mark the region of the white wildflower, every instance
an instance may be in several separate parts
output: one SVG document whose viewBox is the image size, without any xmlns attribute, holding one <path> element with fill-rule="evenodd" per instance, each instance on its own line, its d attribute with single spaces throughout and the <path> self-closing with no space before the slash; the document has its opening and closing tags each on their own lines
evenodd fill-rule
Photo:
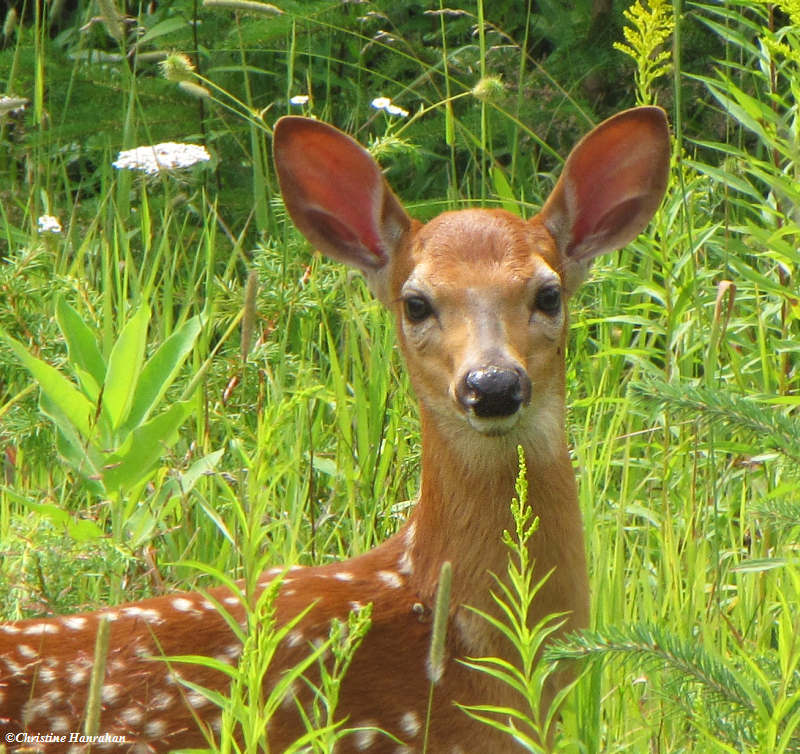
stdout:
<svg viewBox="0 0 800 754">
<path fill-rule="evenodd" d="M 40 233 L 62 234 L 63 230 L 61 224 L 57 217 L 50 215 L 43 215 L 38 218 L 38 229 Z"/>
<path fill-rule="evenodd" d="M 310 98 L 309 95 L 305 95 L 299 94 L 301 95 L 296 95 L 290 98 L 289 102 L 293 105 L 301 106 L 308 103 Z"/>
<path fill-rule="evenodd" d="M 384 108 L 388 114 L 397 116 L 402 117 L 406 117 L 410 114 L 408 111 L 400 107 L 393 104 L 391 104 Z"/>
<path fill-rule="evenodd" d="M 378 97 L 372 100 L 371 105 L 374 109 L 384 110 L 387 114 L 402 117 L 407 117 L 410 113 L 406 110 L 393 104 L 390 98 L 386 97 Z"/>
<path fill-rule="evenodd" d="M 7 95 L 0 95 L 0 119 L 10 114 L 16 114 L 22 111 L 29 103 L 29 99 Z"/>
<path fill-rule="evenodd" d="M 149 175 L 157 174 L 160 170 L 182 168 L 186 168 L 198 163 L 210 160 L 210 155 L 204 146 L 171 142 L 166 142 L 155 145 L 139 147 L 134 149 L 121 151 L 112 166 L 118 169 L 129 169 L 142 171 Z"/>
</svg>

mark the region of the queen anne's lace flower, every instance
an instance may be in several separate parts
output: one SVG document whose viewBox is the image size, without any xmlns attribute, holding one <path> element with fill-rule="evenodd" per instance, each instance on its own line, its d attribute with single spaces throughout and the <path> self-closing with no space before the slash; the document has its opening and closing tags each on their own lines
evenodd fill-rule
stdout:
<svg viewBox="0 0 800 754">
<path fill-rule="evenodd" d="M 57 217 L 50 215 L 43 215 L 38 218 L 38 229 L 40 233 L 62 234 L 63 230 L 61 224 Z"/>
<path fill-rule="evenodd" d="M 200 145 L 167 142 L 149 146 L 144 146 L 129 150 L 121 151 L 112 166 L 118 169 L 129 169 L 142 171 L 149 175 L 157 174 L 160 170 L 186 168 L 198 163 L 210 160 L 210 156 L 205 147 Z"/>
</svg>

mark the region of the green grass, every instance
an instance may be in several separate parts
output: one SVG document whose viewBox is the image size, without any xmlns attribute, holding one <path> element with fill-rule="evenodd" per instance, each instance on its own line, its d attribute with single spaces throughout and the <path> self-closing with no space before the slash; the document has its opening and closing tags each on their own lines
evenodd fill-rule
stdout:
<svg viewBox="0 0 800 754">
<path fill-rule="evenodd" d="M 564 715 L 558 745 L 581 752 L 797 751 L 800 747 L 800 572 L 797 566 L 800 351 L 797 105 L 800 88 L 800 11 L 789 1 L 771 15 L 755 1 L 689 5 L 672 31 L 671 69 L 653 65 L 653 31 L 642 27 L 640 47 L 627 56 L 587 42 L 588 18 L 556 6 L 530 18 L 513 3 L 465 6 L 463 15 L 424 15 L 405 3 L 375 4 L 387 17 L 367 16 L 361 6 L 325 2 L 279 3 L 285 14 L 247 16 L 220 9 L 197 9 L 187 0 L 136 18 L 145 34 L 117 41 L 101 21 L 78 33 L 97 11 L 88 1 L 63 18 L 26 17 L 0 49 L 0 75 L 5 91 L 31 100 L 24 113 L 0 121 L 0 328 L 73 381 L 81 379 L 55 320 L 59 296 L 83 319 L 105 360 L 139 305 L 151 307 L 146 355 L 195 315 L 203 321 L 196 342 L 163 401 L 190 400 L 189 418 L 152 466 L 112 496 L 77 465 L 55 460 L 58 442 L 53 422 L 40 410 L 38 389 L 5 340 L 0 347 L 0 603 L 7 618 L 73 610 L 216 582 L 213 573 L 252 578 L 267 564 L 324 563 L 365 551 L 396 530 L 416 492 L 420 437 L 407 378 L 395 350 L 391 323 L 357 276 L 310 253 L 283 212 L 268 158 L 270 127 L 281 113 L 303 111 L 346 128 L 374 149 L 411 212 L 424 219 L 446 208 L 481 202 L 531 213 L 546 195 L 570 145 L 600 117 L 645 98 L 667 107 L 677 141 L 668 197 L 647 232 L 623 251 L 600 260 L 573 303 L 568 360 L 569 429 L 586 528 L 592 590 L 592 631 L 558 649 L 563 656 L 588 658 Z M 151 180 L 110 167 L 120 149 L 170 140 L 206 141 L 213 165 Z M 174 50 L 190 53 L 212 97 L 195 99 L 161 76 L 146 55 Z M 375 95 L 391 96 L 410 116 L 394 119 L 368 107 Z M 60 218 L 63 234 L 38 233 L 36 220 L 45 213 Z M 259 279 L 254 311 L 244 307 L 249 273 Z M 503 77 L 504 87 L 472 88 L 485 76 Z M 242 701 L 236 719 L 258 725 Z M 288 98 L 305 92 L 312 98 L 299 109 Z M 241 677 L 260 671 L 256 654 Z"/>
</svg>

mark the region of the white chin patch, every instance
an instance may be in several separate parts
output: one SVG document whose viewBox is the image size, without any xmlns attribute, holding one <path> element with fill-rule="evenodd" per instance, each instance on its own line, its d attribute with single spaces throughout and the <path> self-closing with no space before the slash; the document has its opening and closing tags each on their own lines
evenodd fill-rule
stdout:
<svg viewBox="0 0 800 754">
<path fill-rule="evenodd" d="M 473 414 L 467 414 L 467 419 L 471 427 L 483 435 L 492 436 L 500 436 L 506 434 L 516 426 L 520 418 L 521 412 L 517 411 L 512 415 L 505 417 L 480 417 Z"/>
</svg>

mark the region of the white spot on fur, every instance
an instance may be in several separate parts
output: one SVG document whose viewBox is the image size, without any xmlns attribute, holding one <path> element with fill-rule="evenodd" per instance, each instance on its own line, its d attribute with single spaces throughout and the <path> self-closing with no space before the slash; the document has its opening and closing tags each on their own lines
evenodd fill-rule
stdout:
<svg viewBox="0 0 800 754">
<path fill-rule="evenodd" d="M 39 623 L 28 626 L 24 630 L 25 635 L 33 635 L 54 634 L 59 632 L 59 629 L 57 625 L 52 623 Z"/>
<path fill-rule="evenodd" d="M 64 696 L 64 692 L 59 689 L 53 689 L 44 694 L 42 698 L 47 704 L 51 706 L 55 704 L 61 700 Z"/>
<path fill-rule="evenodd" d="M 210 702 L 204 695 L 197 691 L 191 691 L 186 694 L 186 699 L 189 704 L 196 709 L 208 705 Z"/>
<path fill-rule="evenodd" d="M 141 707 L 137 706 L 131 706 L 121 711 L 119 714 L 124 723 L 132 727 L 136 727 L 140 725 L 144 717 L 144 713 Z"/>
<path fill-rule="evenodd" d="M 150 709 L 163 711 L 173 706 L 176 698 L 171 694 L 167 692 L 161 692 L 155 695 L 149 705 Z"/>
<path fill-rule="evenodd" d="M 415 711 L 409 711 L 404 713 L 400 720 L 400 725 L 403 731 L 410 737 L 414 737 L 418 735 L 421 725 L 419 717 Z"/>
<path fill-rule="evenodd" d="M 188 612 L 194 610 L 194 603 L 193 601 L 183 597 L 175 597 L 171 603 L 173 608 L 178 611 L 183 612 Z"/>
<path fill-rule="evenodd" d="M 414 547 L 416 539 L 416 520 L 409 523 L 404 536 L 405 540 L 406 547 L 409 551 Z"/>
<path fill-rule="evenodd" d="M 324 646 L 327 641 L 327 638 L 321 637 L 316 637 L 310 641 L 315 650 L 320 650 Z M 329 658 L 330 654 L 330 650 L 327 648 L 325 648 L 318 657 L 320 661 L 325 661 Z"/>
<path fill-rule="evenodd" d="M 53 682 L 57 679 L 57 675 L 53 669 L 44 667 L 40 667 L 36 675 L 37 679 L 42 683 L 49 684 Z"/>
<path fill-rule="evenodd" d="M 338 580 L 342 581 L 349 582 L 354 580 L 354 576 L 351 572 L 343 571 L 335 573 L 333 577 Z"/>
<path fill-rule="evenodd" d="M 295 702 L 297 698 L 297 693 L 298 685 L 297 681 L 292 681 L 284 697 L 281 702 L 281 706 L 285 708 L 290 708 L 295 706 Z"/>
<path fill-rule="evenodd" d="M 297 646 L 303 642 L 303 636 L 302 631 L 298 630 L 292 630 L 288 635 L 286 641 L 287 645 L 291 647 Z"/>
<path fill-rule="evenodd" d="M 229 645 L 220 653 L 214 657 L 219 661 L 231 665 L 233 665 L 242 653 L 242 645 L 238 643 L 234 643 Z"/>
<path fill-rule="evenodd" d="M 109 704 L 117 700 L 123 689 L 121 685 L 117 684 L 107 684 L 102 687 L 102 699 L 104 703 Z"/>
<path fill-rule="evenodd" d="M 35 720 L 40 717 L 46 716 L 50 711 L 51 704 L 46 698 L 33 698 L 24 703 L 22 710 L 22 719 L 23 725 L 28 725 Z"/>
<path fill-rule="evenodd" d="M 166 722 L 162 719 L 155 719 L 147 722 L 144 727 L 144 733 L 147 737 L 154 738 L 162 737 L 166 733 L 167 727 Z"/>
<path fill-rule="evenodd" d="M 88 677 L 92 662 L 85 658 L 79 658 L 67 664 L 66 668 L 69 678 L 69 682 L 74 685 L 79 685 L 85 682 Z"/>
<path fill-rule="evenodd" d="M 145 658 L 151 655 L 150 649 L 143 644 L 139 643 L 135 645 L 134 650 L 135 655 L 140 658 Z"/>
<path fill-rule="evenodd" d="M 80 630 L 84 628 L 88 622 L 86 617 L 79 616 L 68 616 L 64 618 L 63 617 L 62 622 L 65 627 L 71 630 Z"/>
<path fill-rule="evenodd" d="M 63 715 L 61 715 L 54 718 L 50 721 L 50 727 L 53 733 L 65 733 L 70 731 L 72 727 L 70 719 Z"/>
<path fill-rule="evenodd" d="M 12 624 L 7 624 L 0 626 L 0 630 L 6 633 L 11 634 L 17 634 L 21 632 L 21 630 L 19 627 Z"/>
<path fill-rule="evenodd" d="M 354 737 L 354 742 L 358 750 L 363 751 L 367 750 L 373 745 L 377 738 L 378 734 L 376 729 L 377 725 L 372 721 L 364 721 L 358 727 L 363 728 L 355 732 Z"/>
<path fill-rule="evenodd" d="M 211 602 L 208 600 L 203 600 L 201 604 L 202 607 L 207 610 L 211 611 L 216 610 L 216 606 Z"/>
<path fill-rule="evenodd" d="M 24 671 L 24 667 L 9 658 L 3 658 L 3 660 L 10 673 L 13 675 L 19 675 Z"/>
<path fill-rule="evenodd" d="M 377 578 L 390 588 L 399 588 L 403 586 L 403 580 L 397 572 L 391 571 L 377 571 Z"/>
<path fill-rule="evenodd" d="M 32 659 L 38 656 L 38 652 L 32 647 L 24 644 L 19 644 L 17 648 L 18 653 L 23 657 L 27 659 Z"/>
<path fill-rule="evenodd" d="M 99 619 L 104 619 L 110 622 L 114 622 L 114 621 L 118 620 L 119 616 L 118 612 L 114 611 L 107 611 L 99 614 Z"/>
<path fill-rule="evenodd" d="M 225 598 L 224 598 L 223 602 L 226 604 L 231 605 L 240 605 L 240 599 L 234 596 L 230 596 Z"/>
<path fill-rule="evenodd" d="M 151 608 L 142 608 L 138 606 L 130 606 L 122 609 L 122 612 L 127 616 L 135 618 L 140 618 L 148 622 L 161 622 L 162 620 L 161 614 L 158 610 Z"/>
<path fill-rule="evenodd" d="M 398 570 L 401 574 L 408 575 L 413 574 L 414 566 L 410 550 L 406 550 L 401 556 L 398 561 Z"/>
<path fill-rule="evenodd" d="M 349 603 L 351 610 L 357 612 L 361 611 L 364 607 L 363 603 L 362 603 L 358 601 L 350 601 Z"/>
</svg>

